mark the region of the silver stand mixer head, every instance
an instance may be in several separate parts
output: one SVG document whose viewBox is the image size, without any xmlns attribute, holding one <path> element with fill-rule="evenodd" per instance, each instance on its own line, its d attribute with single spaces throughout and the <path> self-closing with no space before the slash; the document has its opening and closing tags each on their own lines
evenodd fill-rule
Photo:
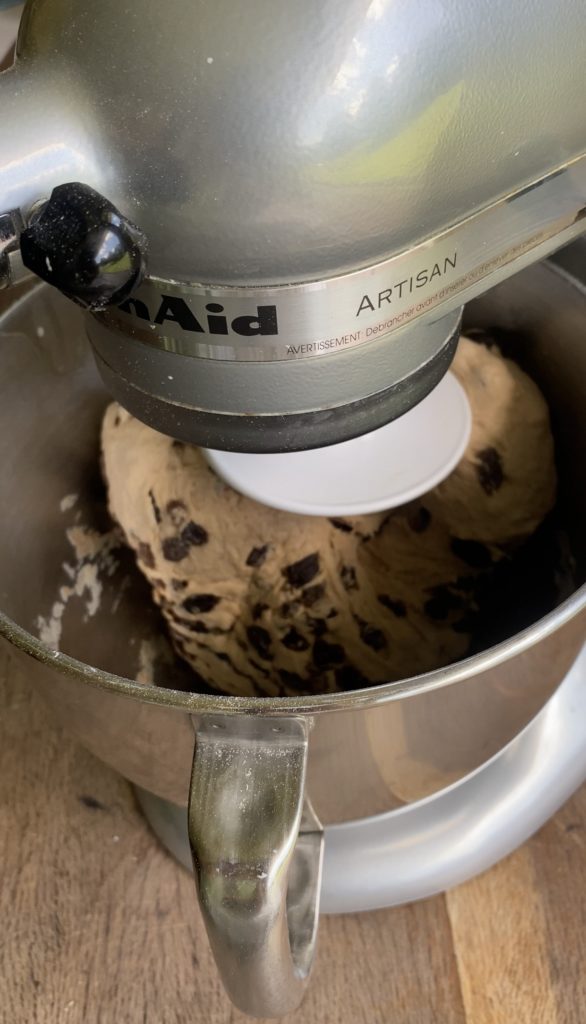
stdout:
<svg viewBox="0 0 586 1024">
<path fill-rule="evenodd" d="M 425 2 L 414 18 L 410 4 L 347 0 L 342 17 L 338 4 L 256 2 L 242 10 L 227 0 L 196 6 L 184 0 L 168 14 L 157 0 L 144 0 L 121 11 L 115 0 L 45 0 L 25 7 L 14 68 L 0 79 L 0 212 L 12 218 L 11 253 L 0 257 L 0 281 L 9 282 L 19 242 L 24 263 L 88 309 L 87 329 L 100 371 L 111 392 L 137 416 L 162 431 L 213 449 L 249 452 L 288 452 L 337 443 L 376 429 L 418 404 L 446 373 L 455 348 L 462 303 L 579 234 L 586 196 L 582 97 L 584 62 L 583 6 L 579 0 L 565 0 L 560 8 L 535 0 L 521 10 L 501 0 L 486 14 L 482 4 L 454 0 L 443 10 Z"/>
</svg>

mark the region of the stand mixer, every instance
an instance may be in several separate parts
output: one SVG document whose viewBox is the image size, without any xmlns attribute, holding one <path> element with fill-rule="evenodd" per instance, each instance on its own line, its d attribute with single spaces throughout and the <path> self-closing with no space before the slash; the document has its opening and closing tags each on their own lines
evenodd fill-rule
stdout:
<svg viewBox="0 0 586 1024">
<path fill-rule="evenodd" d="M 586 59 L 582 3 L 508 5 L 429 0 L 419 6 L 381 1 L 290 5 L 256 0 L 242 8 L 226 0 L 198 5 L 179 0 L 170 11 L 151 0 L 121 10 L 113 0 L 28 0 L 21 23 L 16 64 L 0 77 L 0 288 L 36 274 L 86 310 L 84 323 L 101 378 L 120 403 L 155 429 L 212 450 L 222 473 L 222 452 L 284 458 L 384 431 L 431 397 L 448 370 L 459 336 L 463 305 L 564 245 L 585 230 L 586 162 L 582 96 Z M 196 743 L 189 808 L 189 829 L 202 909 L 227 990 L 241 1008 L 261 1016 L 288 1013 L 301 999 L 313 954 L 324 834 L 304 791 L 309 749 L 325 750 L 326 719 L 345 720 L 343 712 L 377 714 L 411 691 L 424 697 L 471 674 L 488 673 L 564 624 L 574 623 L 567 661 L 496 747 L 484 750 L 457 787 L 440 788 L 444 804 L 418 799 L 402 812 L 365 809 L 351 827 L 346 817 L 326 831 L 325 909 L 356 909 L 429 893 L 485 866 L 538 825 L 585 772 L 582 732 L 561 700 L 554 706 L 565 735 L 548 776 L 532 774 L 533 802 L 523 790 L 504 807 L 497 795 L 516 777 L 527 781 L 528 733 L 512 739 L 546 702 L 579 651 L 583 633 L 576 625 L 582 594 L 535 631 L 466 665 L 402 683 L 337 696 L 259 701 L 130 689 L 113 675 L 99 685 L 155 705 L 168 702 L 195 716 Z M 80 720 L 74 727 L 90 746 L 143 787 L 143 807 L 162 832 L 169 831 L 169 802 L 184 804 L 183 792 L 119 763 L 123 755 L 105 753 Z M 483 851 L 456 854 L 457 819 L 486 786 L 484 822 L 499 821 Z M 418 852 L 438 822 L 445 828 L 445 852 L 439 842 L 435 870 L 423 853 L 384 872 L 389 830 Z M 380 895 L 352 896 L 348 880 L 353 856 L 371 843 Z M 51 696 L 72 714 L 74 674 L 95 685 L 91 669 L 57 655 L 54 668 L 64 668 Z M 52 657 L 10 623 L 3 633 L 44 665 Z M 439 459 L 446 473 L 467 435 L 465 413 L 450 453 Z M 569 677 L 574 709 L 582 688 L 577 667 Z M 507 776 L 510 739 L 522 750 Z M 458 401 L 453 395 L 438 414 L 440 421 Z M 342 878 L 337 898 L 331 897 L 336 869 Z"/>
</svg>

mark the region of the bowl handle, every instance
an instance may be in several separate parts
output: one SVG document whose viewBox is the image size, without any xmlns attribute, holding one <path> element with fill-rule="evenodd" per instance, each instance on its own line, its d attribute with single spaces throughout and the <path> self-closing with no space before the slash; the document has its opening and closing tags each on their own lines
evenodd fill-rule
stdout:
<svg viewBox="0 0 586 1024">
<path fill-rule="evenodd" d="M 217 715 L 204 717 L 197 725 L 188 814 L 189 837 L 200 904 L 214 956 L 226 990 L 237 1007 L 252 1016 L 279 1017 L 296 1009 L 304 994 L 312 964 L 316 942 L 324 830 L 303 797 L 308 744 L 308 723 L 304 719 Z"/>
</svg>

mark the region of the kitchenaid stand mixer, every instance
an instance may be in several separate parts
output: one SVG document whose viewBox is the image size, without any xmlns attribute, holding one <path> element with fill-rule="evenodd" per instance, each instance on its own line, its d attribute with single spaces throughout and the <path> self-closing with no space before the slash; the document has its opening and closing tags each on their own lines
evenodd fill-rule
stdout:
<svg viewBox="0 0 586 1024">
<path fill-rule="evenodd" d="M 510 6 L 430 2 L 413 11 L 407 3 L 285 4 L 175 4 L 171 15 L 149 0 L 122 11 L 110 0 L 33 0 L 25 8 L 15 67 L 0 78 L 0 283 L 15 283 L 30 269 L 88 310 L 86 327 L 100 373 L 110 392 L 135 415 L 162 431 L 207 447 L 246 452 L 289 452 L 340 442 L 380 427 L 405 413 L 428 394 L 447 371 L 458 337 L 462 304 L 581 234 L 586 203 L 586 164 L 582 93 L 585 64 L 583 4 Z M 240 1007 L 259 1014 L 283 1014 L 300 1000 L 313 949 L 323 834 L 303 796 L 310 728 L 320 698 L 266 702 L 203 698 L 192 701 L 197 738 L 190 809 L 190 831 L 203 911 L 227 988 Z M 400 697 L 402 683 L 391 692 L 343 694 L 339 709 Z M 252 896 L 243 884 L 246 855 L 256 871 Z M 249 770 L 256 784 L 248 797 L 239 783 Z M 284 865 L 291 868 L 288 924 Z M 221 873 L 229 845 L 233 872 Z M 438 887 L 456 877 L 439 873 Z"/>
</svg>

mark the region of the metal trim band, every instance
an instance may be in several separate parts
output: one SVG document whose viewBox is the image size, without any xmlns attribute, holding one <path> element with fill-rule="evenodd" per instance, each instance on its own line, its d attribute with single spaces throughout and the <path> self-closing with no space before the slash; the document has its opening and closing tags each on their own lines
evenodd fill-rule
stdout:
<svg viewBox="0 0 586 1024">
<path fill-rule="evenodd" d="M 396 331 L 419 319 L 437 319 L 534 259 L 540 258 L 581 233 L 586 227 L 586 156 L 582 156 L 513 194 L 492 204 L 437 236 L 381 263 L 330 279 L 280 286 L 238 287 L 183 283 L 148 277 L 129 300 L 120 307 L 96 315 L 102 324 L 160 349 L 204 359 L 247 361 L 264 361 L 312 358 L 359 346 Z"/>
<path fill-rule="evenodd" d="M 407 381 L 395 382 L 374 393 L 335 405 L 311 410 L 243 414 L 239 412 L 228 413 L 182 405 L 165 396 L 144 391 L 110 365 L 96 346 L 94 352 L 98 369 L 109 392 L 133 415 L 160 432 L 168 432 L 171 424 L 174 438 L 204 447 L 235 451 L 268 453 L 303 450 L 338 443 L 374 430 L 401 415 L 424 398 L 439 382 L 448 369 L 457 345 L 460 324 L 459 320 L 452 335 L 447 338 L 444 346 L 423 366 L 413 372 Z"/>
</svg>

